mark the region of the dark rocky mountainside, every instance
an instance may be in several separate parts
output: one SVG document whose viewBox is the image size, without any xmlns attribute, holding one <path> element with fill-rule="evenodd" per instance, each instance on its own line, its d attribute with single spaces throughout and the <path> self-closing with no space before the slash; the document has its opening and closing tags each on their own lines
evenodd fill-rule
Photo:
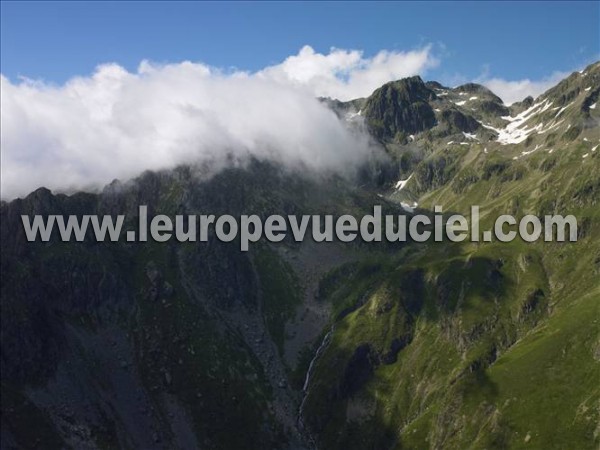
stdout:
<svg viewBox="0 0 600 450">
<path fill-rule="evenodd" d="M 0 206 L 2 415 L 1 448 L 289 449 L 510 448 L 597 448 L 600 441 L 600 282 L 600 109 L 600 62 L 572 75 L 536 99 L 507 106 L 487 88 L 473 83 L 451 88 L 414 77 L 385 84 L 368 98 L 345 102 L 322 100 L 350 125 L 369 131 L 387 155 L 369 161 L 355 179 L 290 171 L 261 160 L 206 176 L 199 167 L 183 166 L 169 172 L 145 173 L 133 181 L 112 183 L 99 193 L 57 194 L 43 188 Z M 272 214 L 368 214 L 376 203 L 393 214 L 431 213 L 435 204 L 447 211 L 468 214 L 471 204 L 482 207 L 481 230 L 491 229 L 497 215 L 570 214 L 577 216 L 579 242 L 440 242 L 388 244 L 296 242 L 290 237 L 275 245 L 262 240 L 241 253 L 238 241 L 223 244 L 211 233 L 207 243 L 133 243 L 39 241 L 26 242 L 20 215 L 126 214 L 125 229 L 135 229 L 139 205 L 148 205 L 150 214 L 257 214 L 264 218 Z"/>
<path fill-rule="evenodd" d="M 435 114 L 429 102 L 436 99 L 435 93 L 424 84 L 420 77 L 413 77 L 387 84 L 376 90 L 367 100 L 365 104 L 365 116 L 370 129 L 374 136 L 381 139 L 394 139 L 399 133 L 408 134 L 418 133 L 433 127 L 435 123 Z"/>
</svg>

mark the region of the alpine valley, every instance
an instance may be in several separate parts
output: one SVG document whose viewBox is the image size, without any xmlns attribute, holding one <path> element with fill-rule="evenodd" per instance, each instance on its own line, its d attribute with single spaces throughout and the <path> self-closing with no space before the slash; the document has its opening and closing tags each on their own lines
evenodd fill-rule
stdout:
<svg viewBox="0 0 600 450">
<path fill-rule="evenodd" d="M 348 126 L 368 132 L 384 156 L 370 158 L 355 177 L 300 172 L 257 158 L 203 178 L 194 166 L 144 173 L 134 180 L 111 183 L 99 193 L 55 194 L 44 188 L 1 205 L 1 255 L 2 449 L 196 449 L 598 449 L 600 439 L 600 62 L 573 74 L 537 98 L 506 106 L 492 91 L 473 83 L 451 88 L 413 77 L 384 84 L 369 97 L 346 102 L 322 99 Z M 374 204 L 393 214 L 433 214 L 434 205 L 468 216 L 472 204 L 481 206 L 481 230 L 491 229 L 498 215 L 574 215 L 578 221 L 578 242 L 486 242 L 318 243 L 287 238 L 277 245 L 261 240 L 242 253 L 238 242 L 222 243 L 212 234 L 207 243 L 62 242 L 55 236 L 48 242 L 27 242 L 21 220 L 22 214 L 127 214 L 126 226 L 134 230 L 138 205 L 148 205 L 150 214 L 257 214 L 264 218 L 272 214 L 372 214 Z"/>
</svg>

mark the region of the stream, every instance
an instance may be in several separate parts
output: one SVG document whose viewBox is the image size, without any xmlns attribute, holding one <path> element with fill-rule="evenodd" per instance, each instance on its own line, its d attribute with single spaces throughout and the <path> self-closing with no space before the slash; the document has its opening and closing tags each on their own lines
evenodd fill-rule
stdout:
<svg viewBox="0 0 600 450">
<path fill-rule="evenodd" d="M 309 390 L 309 386 L 315 365 L 318 359 L 329 344 L 334 330 L 334 326 L 332 326 L 323 339 L 311 361 L 308 368 L 302 390 L 303 394 L 302 400 L 298 412 L 298 423 L 299 429 L 307 435 L 314 446 L 314 440 L 306 428 L 305 430 L 303 419 L 303 411 L 305 403 L 308 397 Z"/>
</svg>

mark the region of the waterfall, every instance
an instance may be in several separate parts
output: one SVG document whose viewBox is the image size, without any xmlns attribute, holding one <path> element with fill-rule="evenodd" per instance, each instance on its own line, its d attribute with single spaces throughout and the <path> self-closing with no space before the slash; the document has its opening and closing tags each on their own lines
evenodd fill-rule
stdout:
<svg viewBox="0 0 600 450">
<path fill-rule="evenodd" d="M 303 397 L 299 408 L 298 415 L 298 423 L 301 430 L 304 430 L 304 425 L 302 417 L 303 413 L 304 406 L 308 396 L 309 386 L 314 367 L 318 359 L 329 344 L 334 330 L 334 326 L 333 325 L 324 337 L 322 341 L 314 355 L 310 363 L 306 374 L 304 383 L 302 391 L 303 391 Z M 312 437 L 309 437 L 313 442 Z"/>
</svg>

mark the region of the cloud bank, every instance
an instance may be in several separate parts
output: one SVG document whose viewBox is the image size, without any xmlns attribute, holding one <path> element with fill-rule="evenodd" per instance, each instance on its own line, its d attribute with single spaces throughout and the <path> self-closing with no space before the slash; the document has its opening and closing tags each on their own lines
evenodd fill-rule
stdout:
<svg viewBox="0 0 600 450">
<path fill-rule="evenodd" d="M 290 84 L 306 89 L 316 96 L 333 98 L 344 101 L 368 96 L 386 82 L 424 73 L 439 64 L 439 60 L 432 55 L 431 46 L 427 46 L 419 50 L 400 52 L 381 51 L 371 58 L 364 58 L 362 51 L 354 50 L 332 49 L 328 55 L 317 53 L 309 46 L 304 46 L 297 55 L 288 57 L 285 61 L 278 65 L 269 67 L 259 72 L 259 76 L 275 80 L 281 83 Z"/>
<path fill-rule="evenodd" d="M 332 48 L 328 53 L 320 53 L 306 45 L 296 54 L 256 72 L 225 71 L 199 63 L 186 62 L 163 65 L 143 61 L 135 72 L 130 72 L 115 64 L 100 65 L 91 76 L 73 78 L 61 86 L 25 79 L 14 82 L 1 75 L 1 197 L 7 199 L 23 196 L 41 186 L 58 191 L 99 188 L 116 178 L 127 180 L 146 170 L 169 169 L 179 164 L 211 162 L 217 167 L 232 161 L 243 161 L 250 155 L 280 162 L 289 167 L 323 170 L 351 170 L 370 154 L 368 137 L 351 130 L 316 98 L 328 97 L 346 100 L 368 96 L 385 82 L 418 74 L 423 75 L 440 63 L 429 46 L 409 51 L 382 51 L 368 58 L 361 51 Z M 509 104 L 531 95 L 535 97 L 554 85 L 567 74 L 556 73 L 546 79 L 509 81 L 484 73 L 475 81 L 487 86 Z"/>
<path fill-rule="evenodd" d="M 41 185 L 58 191 L 102 186 L 115 178 L 128 179 L 145 170 L 158 170 L 184 163 L 222 162 L 232 157 L 241 159 L 248 155 L 280 161 L 288 166 L 338 170 L 356 165 L 368 155 L 368 139 L 351 131 L 329 110 L 315 98 L 321 96 L 347 99 L 366 96 L 386 81 L 424 72 L 437 63 L 429 47 L 407 52 L 381 52 L 371 58 L 365 58 L 361 51 L 333 49 L 327 54 L 321 54 L 306 46 L 280 64 L 252 73 L 239 71 L 225 72 L 202 64 L 188 62 L 164 65 L 142 62 L 136 72 L 132 73 L 115 64 L 100 65 L 90 77 L 77 77 L 60 86 L 25 79 L 17 83 L 1 76 L 1 186 L 3 200 L 25 195 Z"/>
</svg>

